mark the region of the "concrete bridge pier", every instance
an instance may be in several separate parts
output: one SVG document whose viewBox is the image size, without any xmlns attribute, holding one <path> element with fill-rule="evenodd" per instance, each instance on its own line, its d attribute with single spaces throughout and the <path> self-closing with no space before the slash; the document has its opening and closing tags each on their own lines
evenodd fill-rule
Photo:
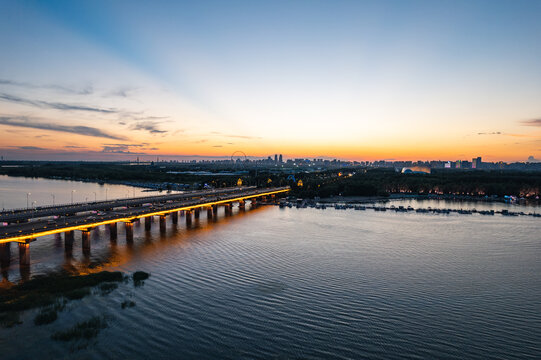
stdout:
<svg viewBox="0 0 541 360">
<path fill-rule="evenodd" d="M 232 215 L 232 205 L 231 203 L 227 203 L 224 205 L 225 215 L 229 216 Z"/>
<path fill-rule="evenodd" d="M 91 246 L 90 235 L 91 229 L 84 229 L 81 234 L 82 240 L 82 244 L 83 254 L 85 255 L 89 255 L 90 253 Z"/>
<path fill-rule="evenodd" d="M 218 213 L 218 206 L 216 205 L 212 205 L 212 209 L 214 217 L 217 217 Z"/>
<path fill-rule="evenodd" d="M 251 206 L 249 207 L 253 208 L 257 207 L 257 200 L 255 197 L 250 199 L 251 201 Z"/>
<path fill-rule="evenodd" d="M 245 210 L 245 201 L 243 200 L 239 200 L 238 205 L 239 203 L 239 210 Z"/>
<path fill-rule="evenodd" d="M 0 244 L 0 265 L 2 269 L 6 268 L 10 266 L 11 254 L 11 242 L 6 243 Z"/>
<path fill-rule="evenodd" d="M 212 207 L 208 207 L 207 210 L 207 219 L 210 220 L 212 219 L 213 215 L 213 211 Z"/>
<path fill-rule="evenodd" d="M 67 252 L 71 252 L 73 248 L 74 236 L 74 231 L 72 230 L 70 231 L 64 232 L 64 243 L 65 251 Z"/>
<path fill-rule="evenodd" d="M 165 233 L 166 231 L 166 215 L 160 215 L 159 217 L 159 221 L 160 231 L 161 233 Z"/>
<path fill-rule="evenodd" d="M 192 213 L 191 215 L 192 211 L 191 210 L 187 210 L 185 211 L 186 223 L 187 227 L 190 227 L 192 223 Z"/>
<path fill-rule="evenodd" d="M 144 221 L 145 227 L 145 231 L 149 231 L 151 230 L 152 218 L 151 216 L 148 216 L 143 219 L 145 219 Z"/>
<path fill-rule="evenodd" d="M 195 219 L 199 219 L 200 215 L 200 208 L 195 208 L 194 211 L 194 217 Z"/>
<path fill-rule="evenodd" d="M 110 226 L 109 227 L 110 239 L 111 242 L 115 242 L 117 238 L 118 233 L 117 232 L 117 223 L 112 223 L 108 225 Z"/>
<path fill-rule="evenodd" d="M 19 250 L 19 263 L 21 267 L 26 267 L 30 265 L 30 250 L 29 245 L 30 245 L 29 241 L 24 243 L 20 243 L 18 244 Z"/>
<path fill-rule="evenodd" d="M 126 240 L 128 243 L 132 243 L 133 241 L 133 223 L 131 222 L 125 222 L 125 226 Z"/>
<path fill-rule="evenodd" d="M 178 225 L 178 215 L 179 215 L 178 211 L 174 211 L 176 212 L 171 213 L 172 223 L 176 225 L 177 223 Z"/>
</svg>

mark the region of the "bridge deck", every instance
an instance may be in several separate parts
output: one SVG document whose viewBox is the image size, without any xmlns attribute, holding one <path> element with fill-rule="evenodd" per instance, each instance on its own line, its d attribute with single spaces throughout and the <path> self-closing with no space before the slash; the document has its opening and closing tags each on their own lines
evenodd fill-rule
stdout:
<svg viewBox="0 0 541 360">
<path fill-rule="evenodd" d="M 178 211 L 195 209 L 245 200 L 262 196 L 284 193 L 290 190 L 288 186 L 283 188 L 261 189 L 246 189 L 242 192 L 218 193 L 210 193 L 200 194 L 198 196 L 207 195 L 198 199 L 193 199 L 193 195 L 188 199 L 182 199 L 155 206 L 140 206 L 110 211 L 101 214 L 91 215 L 87 214 L 81 215 L 65 216 L 61 216 L 54 220 L 48 220 L 46 219 L 15 224 L 10 225 L 0 228 L 0 243 L 14 242 L 25 243 L 33 241 L 37 237 L 65 232 L 75 230 L 86 230 L 97 226 L 122 222 L 132 222 L 140 218 L 159 215 L 164 215 Z M 123 206 L 122 202 L 119 206 Z"/>
<path fill-rule="evenodd" d="M 47 206 L 30 209 L 19 209 L 0 212 L 0 222 L 6 222 L 10 223 L 22 221 L 25 221 L 31 218 L 37 218 L 56 215 L 67 215 L 85 211 L 92 211 L 105 210 L 121 206 L 140 206 L 146 203 L 152 203 L 197 198 L 203 196 L 211 196 L 213 195 L 241 193 L 255 189 L 255 187 L 237 187 L 233 188 L 224 188 L 211 190 L 195 191 L 162 195 L 157 195 L 142 197 L 93 202 L 70 204 L 63 204 L 55 206 Z"/>
</svg>

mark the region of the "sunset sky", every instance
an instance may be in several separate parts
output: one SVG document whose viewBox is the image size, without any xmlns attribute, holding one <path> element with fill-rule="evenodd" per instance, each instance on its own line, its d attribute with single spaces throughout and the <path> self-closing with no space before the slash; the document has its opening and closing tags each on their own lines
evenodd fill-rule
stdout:
<svg viewBox="0 0 541 360">
<path fill-rule="evenodd" d="M 357 160 L 401 159 L 418 160 L 430 159 L 453 160 L 482 156 L 487 161 L 524 161 L 530 156 L 541 159 L 541 1 L 432 1 L 274 1 L 41 1 L 1 0 L 0 11 L 0 154 L 8 159 L 103 160 L 165 157 L 187 158 L 228 157 L 237 149 L 257 158 L 280 152 L 286 157 L 327 157 Z"/>
</svg>

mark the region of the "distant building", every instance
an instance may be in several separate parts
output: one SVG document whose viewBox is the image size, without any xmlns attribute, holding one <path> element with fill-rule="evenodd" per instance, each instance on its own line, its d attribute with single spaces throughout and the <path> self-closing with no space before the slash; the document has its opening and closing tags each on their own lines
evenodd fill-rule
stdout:
<svg viewBox="0 0 541 360">
<path fill-rule="evenodd" d="M 477 157 L 472 159 L 472 169 L 478 169 L 482 168 L 482 159 L 481 157 Z"/>
<path fill-rule="evenodd" d="M 274 156 L 274 162 L 277 163 L 278 161 L 278 156 L 276 153 Z"/>
<path fill-rule="evenodd" d="M 283 157 L 281 153 L 279 156 L 279 163 L 283 163 Z"/>
</svg>

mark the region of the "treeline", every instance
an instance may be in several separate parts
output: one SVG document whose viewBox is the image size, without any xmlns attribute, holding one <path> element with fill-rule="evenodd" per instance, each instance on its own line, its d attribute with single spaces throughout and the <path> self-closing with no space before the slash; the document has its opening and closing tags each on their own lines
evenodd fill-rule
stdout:
<svg viewBox="0 0 541 360">
<path fill-rule="evenodd" d="M 285 172 L 277 174 L 274 169 L 265 169 L 251 170 L 238 175 L 222 175 L 218 174 L 204 175 L 185 173 L 175 173 L 175 171 L 216 171 L 212 166 L 188 164 L 178 165 L 133 165 L 117 163 L 65 162 L 23 162 L 0 167 L 0 174 L 15 176 L 37 177 L 110 182 L 174 183 L 191 184 L 201 187 L 206 184 L 216 187 L 235 186 L 241 177 L 243 185 L 253 185 L 261 187 L 290 185 L 293 190 L 293 195 L 301 197 L 326 197 L 334 195 L 353 196 L 384 196 L 395 193 L 485 196 L 499 196 L 510 195 L 533 198 L 541 194 L 541 172 L 532 171 L 488 170 L 471 171 L 435 170 L 430 174 L 403 174 L 390 169 L 345 168 L 340 170 L 330 170 L 318 172 Z M 228 170 L 232 172 L 240 169 L 233 168 L 220 170 Z"/>
<path fill-rule="evenodd" d="M 385 196 L 393 193 L 424 194 L 464 195 L 477 196 L 498 196 L 511 195 L 532 198 L 540 195 L 541 185 L 541 172 L 503 171 L 454 171 L 436 170 L 429 174 L 404 174 L 386 169 L 359 170 L 351 176 L 347 174 L 340 176 L 331 174 L 306 176 L 301 187 L 293 185 L 296 195 L 303 197 L 311 197 L 315 196 L 326 197 L 334 195 L 353 196 Z"/>
</svg>

